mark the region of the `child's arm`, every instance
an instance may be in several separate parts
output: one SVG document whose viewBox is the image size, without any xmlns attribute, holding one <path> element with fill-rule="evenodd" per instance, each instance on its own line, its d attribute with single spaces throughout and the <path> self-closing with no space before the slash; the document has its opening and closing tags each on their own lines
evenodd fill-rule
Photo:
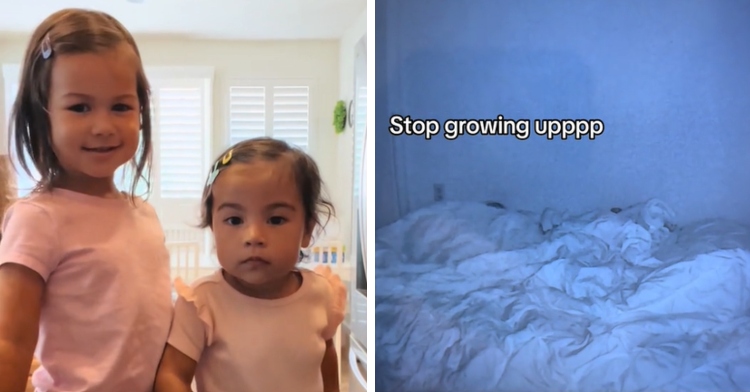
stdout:
<svg viewBox="0 0 750 392">
<path fill-rule="evenodd" d="M 344 313 L 346 305 L 346 288 L 338 275 L 334 274 L 330 267 L 326 267 L 319 266 L 315 268 L 315 272 L 327 281 L 329 289 L 326 308 L 328 324 L 324 330 L 322 336 L 326 342 L 326 348 L 321 366 L 321 370 L 322 374 L 325 392 L 340 392 L 337 352 L 333 340 L 339 327 L 344 319 Z"/>
<path fill-rule="evenodd" d="M 29 268 L 13 263 L 5 263 L 0 266 L 0 390 L 6 392 L 25 391 L 35 348 L 37 343 L 42 295 L 44 290 L 44 281 L 40 275 Z"/>
<path fill-rule="evenodd" d="M 332 339 L 326 340 L 326 348 L 321 367 L 324 387 L 324 392 L 339 392 L 340 390 L 338 372 L 338 360 L 335 346 Z"/>
<path fill-rule="evenodd" d="M 207 332 L 208 324 L 200 317 L 196 303 L 200 298 L 186 285 L 178 278 L 175 282 L 175 289 L 179 295 L 175 303 L 172 323 L 170 332 L 160 364 L 157 371 L 154 388 L 154 392 L 191 392 L 191 386 L 196 370 L 197 364 L 206 345 L 210 340 Z"/>
<path fill-rule="evenodd" d="M 167 344 L 157 373 L 154 392 L 190 392 L 192 381 L 194 377 L 197 363 L 192 359 L 172 346 Z"/>
</svg>

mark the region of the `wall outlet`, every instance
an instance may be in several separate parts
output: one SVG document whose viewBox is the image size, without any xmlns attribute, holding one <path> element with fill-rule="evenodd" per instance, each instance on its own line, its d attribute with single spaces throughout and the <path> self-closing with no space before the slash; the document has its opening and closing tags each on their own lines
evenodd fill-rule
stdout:
<svg viewBox="0 0 750 392">
<path fill-rule="evenodd" d="M 442 184 L 433 184 L 434 201 L 438 202 L 443 201 L 444 197 L 444 185 Z"/>
</svg>

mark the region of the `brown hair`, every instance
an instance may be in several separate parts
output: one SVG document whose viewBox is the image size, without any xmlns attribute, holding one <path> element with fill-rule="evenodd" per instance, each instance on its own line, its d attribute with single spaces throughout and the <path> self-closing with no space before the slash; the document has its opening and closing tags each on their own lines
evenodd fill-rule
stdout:
<svg viewBox="0 0 750 392">
<path fill-rule="evenodd" d="M 326 224 L 321 222 L 318 214 L 326 214 L 328 219 L 335 214 L 334 206 L 323 194 L 323 184 L 318 167 L 314 160 L 302 150 L 292 147 L 284 141 L 264 137 L 246 140 L 238 143 L 226 150 L 215 160 L 203 193 L 201 212 L 201 228 L 211 227 L 213 208 L 212 181 L 221 169 L 233 163 L 250 163 L 254 160 L 259 159 L 274 161 L 284 157 L 290 159 L 297 187 L 300 194 L 305 215 L 305 222 L 309 225 L 313 223 L 322 227 Z"/>
<path fill-rule="evenodd" d="M 18 92 L 10 116 L 9 145 L 14 145 L 16 154 L 15 167 L 19 165 L 28 175 L 32 177 L 28 158 L 41 176 L 34 191 L 50 189 L 62 169 L 52 148 L 50 122 L 47 110 L 52 68 L 56 56 L 69 54 L 96 53 L 116 48 L 119 44 L 127 44 L 133 49 L 137 57 L 137 94 L 140 106 L 142 134 L 138 157 L 134 156 L 130 163 L 135 169 L 130 194 L 134 196 L 139 181 L 143 180 L 150 187 L 150 182 L 145 168 L 150 165 L 152 146 L 151 140 L 150 97 L 150 90 L 137 46 L 132 36 L 124 26 L 114 18 L 106 13 L 79 9 L 64 9 L 49 16 L 38 26 L 32 35 L 25 53 Z"/>
</svg>

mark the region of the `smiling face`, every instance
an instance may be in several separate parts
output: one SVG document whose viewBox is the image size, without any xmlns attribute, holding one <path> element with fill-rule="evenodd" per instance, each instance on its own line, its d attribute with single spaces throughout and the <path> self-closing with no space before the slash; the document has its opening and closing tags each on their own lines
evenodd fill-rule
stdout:
<svg viewBox="0 0 750 392">
<path fill-rule="evenodd" d="M 300 248 L 309 246 L 312 230 L 305 218 L 305 213 L 290 161 L 282 157 L 274 161 L 258 160 L 248 163 L 235 162 L 221 171 L 212 186 L 213 204 L 212 226 L 219 261 L 224 270 L 247 286 L 259 288 L 269 288 L 284 284 L 299 260 Z"/>
<path fill-rule="evenodd" d="M 53 150 L 63 170 L 60 179 L 60 184 L 103 181 L 111 183 L 115 171 L 134 157 L 138 147 L 140 127 L 140 107 L 137 90 L 138 59 L 132 48 L 126 44 L 120 44 L 116 48 L 99 52 L 55 56 L 51 74 L 48 108 Z"/>
</svg>

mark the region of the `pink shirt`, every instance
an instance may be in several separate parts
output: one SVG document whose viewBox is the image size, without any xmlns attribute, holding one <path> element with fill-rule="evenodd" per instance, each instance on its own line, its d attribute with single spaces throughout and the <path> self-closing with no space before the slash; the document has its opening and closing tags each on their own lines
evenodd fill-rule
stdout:
<svg viewBox="0 0 750 392">
<path fill-rule="evenodd" d="M 26 266 L 40 274 L 46 283 L 41 312 L 39 341 L 35 353 L 41 365 L 31 380 L 38 392 L 65 391 L 107 392 L 120 391 L 144 392 L 152 390 L 156 370 L 169 332 L 172 310 L 169 258 L 164 235 L 154 209 L 139 199 L 135 205 L 127 199 L 104 199 L 57 188 L 50 193 L 35 194 L 12 205 L 5 215 L 0 250 L 0 264 L 12 262 Z"/>
<path fill-rule="evenodd" d="M 168 343 L 198 362 L 195 379 L 198 392 L 232 391 L 253 392 L 323 392 L 321 366 L 327 340 L 332 338 L 343 319 L 346 300 L 346 290 L 338 277 L 325 270 L 318 273 L 302 269 L 302 285 L 295 294 L 278 300 L 264 300 L 246 296 L 233 289 L 224 279 L 220 271 L 196 281 L 189 288 L 178 281 L 175 285 L 179 294 L 175 307 L 175 316 Z"/>
</svg>

